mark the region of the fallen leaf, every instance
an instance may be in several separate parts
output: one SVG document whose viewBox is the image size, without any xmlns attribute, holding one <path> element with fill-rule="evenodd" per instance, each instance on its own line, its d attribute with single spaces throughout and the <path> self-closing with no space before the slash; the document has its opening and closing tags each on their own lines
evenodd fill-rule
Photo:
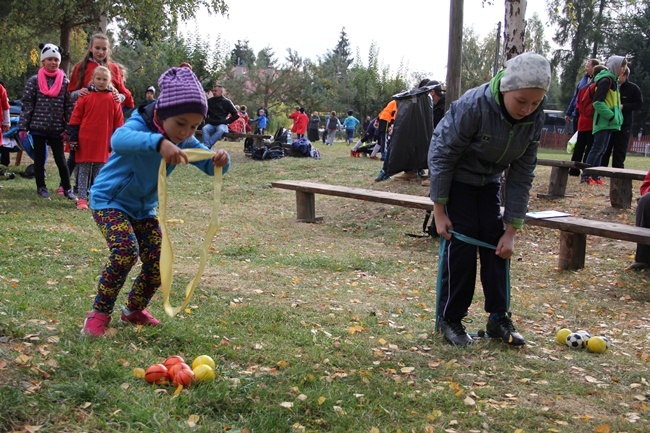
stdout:
<svg viewBox="0 0 650 433">
<path fill-rule="evenodd" d="M 399 370 L 403 373 L 408 374 L 412 373 L 415 369 L 415 367 L 404 367 Z"/>
<path fill-rule="evenodd" d="M 287 409 L 291 409 L 293 406 L 294 405 L 293 402 L 282 402 L 281 401 L 280 406 Z"/>
<path fill-rule="evenodd" d="M 466 405 L 470 406 L 474 406 L 476 405 L 475 400 L 468 396 L 464 399 L 465 406 Z"/>
<path fill-rule="evenodd" d="M 142 368 L 134 368 L 133 370 L 133 374 L 135 378 L 137 378 L 141 379 L 145 378 L 145 370 Z"/>
<path fill-rule="evenodd" d="M 31 425 L 24 425 L 23 427 L 26 432 L 33 433 L 39 431 L 42 427 L 42 425 L 33 426 Z"/>
<path fill-rule="evenodd" d="M 326 400 L 327 399 L 323 396 L 319 397 L 317 401 L 318 405 L 322 405 Z"/>
<path fill-rule="evenodd" d="M 603 424 L 598 426 L 594 429 L 594 433 L 610 433 L 611 428 L 609 424 Z"/>
<path fill-rule="evenodd" d="M 130 384 L 126 382 L 125 382 L 120 385 L 120 387 L 124 390 L 128 390 L 128 389 L 130 386 Z"/>
<path fill-rule="evenodd" d="M 183 389 L 183 385 L 178 385 L 178 386 L 175 390 L 173 394 L 175 396 L 176 396 L 180 393 L 181 393 Z"/>
<path fill-rule="evenodd" d="M 90 402 L 86 402 L 80 407 L 83 409 L 85 409 L 91 406 L 93 404 Z"/>
<path fill-rule="evenodd" d="M 199 415 L 195 414 L 193 414 L 189 416 L 187 422 L 188 426 L 192 428 L 196 426 L 200 418 Z"/>
</svg>

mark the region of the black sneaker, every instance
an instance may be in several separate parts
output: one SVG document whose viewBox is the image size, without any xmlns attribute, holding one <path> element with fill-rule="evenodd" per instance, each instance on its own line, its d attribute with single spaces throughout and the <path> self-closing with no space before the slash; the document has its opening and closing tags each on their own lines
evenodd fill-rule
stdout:
<svg viewBox="0 0 650 433">
<path fill-rule="evenodd" d="M 75 195 L 72 188 L 64 191 L 63 194 L 65 197 L 72 201 L 77 201 L 77 197 Z"/>
<path fill-rule="evenodd" d="M 48 200 L 50 200 L 50 195 L 48 189 L 45 187 L 40 187 L 37 189 L 37 193 L 39 197 Z"/>
<path fill-rule="evenodd" d="M 492 338 L 499 338 L 506 343 L 515 346 L 520 346 L 525 344 L 525 340 L 515 329 L 511 319 L 511 313 L 506 313 L 498 319 L 489 319 L 486 326 L 487 334 Z"/>
<path fill-rule="evenodd" d="M 439 329 L 443 334 L 445 339 L 452 344 L 459 346 L 466 346 L 472 344 L 474 341 L 470 335 L 465 331 L 465 326 L 460 321 L 449 321 L 443 318 L 439 318 Z"/>
</svg>

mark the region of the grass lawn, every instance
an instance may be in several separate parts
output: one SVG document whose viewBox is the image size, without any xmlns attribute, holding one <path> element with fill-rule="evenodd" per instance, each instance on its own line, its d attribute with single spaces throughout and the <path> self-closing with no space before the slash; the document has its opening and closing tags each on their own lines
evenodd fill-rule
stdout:
<svg viewBox="0 0 650 433">
<path fill-rule="evenodd" d="M 322 160 L 294 158 L 258 162 L 243 156 L 243 142 L 222 142 L 234 162 L 224 179 L 220 230 L 213 242 L 206 270 L 189 308 L 171 319 L 164 314 L 161 294 L 155 295 L 149 310 L 165 324 L 157 329 L 120 326 L 115 311 L 110 338 L 82 339 L 79 330 L 95 296 L 97 277 L 107 256 L 106 246 L 88 211 L 80 211 L 60 195 L 47 202 L 36 197 L 35 181 L 22 178 L 0 182 L 0 343 L 0 431 L 57 432 L 551 432 L 650 432 L 648 401 L 650 394 L 650 274 L 623 271 L 633 260 L 635 243 L 588 237 L 586 267 L 576 272 L 557 271 L 559 232 L 528 226 L 518 235 L 511 271 L 513 320 L 528 342 L 521 350 L 481 338 L 471 348 L 453 348 L 434 332 L 438 239 L 405 236 L 420 231 L 425 212 L 335 197 L 317 196 L 316 209 L 325 218 L 321 224 L 295 223 L 295 193 L 269 187 L 275 179 L 300 179 L 412 194 L 428 194 L 419 182 L 392 180 L 374 184 L 381 162 L 364 158 L 349 158 L 349 148 L 340 141 L 330 148 L 318 143 Z M 169 179 L 170 236 L 175 252 L 173 305 L 179 304 L 186 285 L 197 269 L 202 236 L 210 217 L 211 179 L 192 167 L 179 167 Z M 586 218 L 634 224 L 634 211 L 610 208 L 607 187 L 587 186 L 570 177 L 566 199 L 552 201 L 536 198 L 547 190 L 551 167 L 538 167 L 530 201 L 530 210 L 561 210 Z M 177 354 L 189 361 L 204 353 L 216 360 L 216 381 L 194 385 L 177 393 L 172 386 L 150 385 L 132 372 Z M 600 355 L 556 344 L 555 333 L 564 327 L 610 337 L 612 348 Z M 486 326 L 479 283 L 467 326 L 472 333 Z M 629 155 L 627 167 L 650 170 L 650 159 Z M 56 167 L 49 162 L 47 183 L 52 192 L 58 184 Z M 539 158 L 570 159 L 566 153 L 542 151 Z M 128 288 L 117 301 L 123 304 Z"/>
</svg>

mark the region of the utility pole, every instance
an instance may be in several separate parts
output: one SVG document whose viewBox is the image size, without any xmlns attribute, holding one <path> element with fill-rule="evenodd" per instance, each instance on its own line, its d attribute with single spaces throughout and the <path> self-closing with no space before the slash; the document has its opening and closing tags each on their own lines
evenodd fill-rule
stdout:
<svg viewBox="0 0 650 433">
<path fill-rule="evenodd" d="M 452 102 L 458 99 L 460 95 L 461 81 L 462 40 L 463 26 L 463 14 L 464 0 L 450 0 L 449 42 L 448 53 L 448 60 L 446 84 L 447 85 L 446 100 L 446 105 L 445 109 L 447 110 Z"/>
</svg>

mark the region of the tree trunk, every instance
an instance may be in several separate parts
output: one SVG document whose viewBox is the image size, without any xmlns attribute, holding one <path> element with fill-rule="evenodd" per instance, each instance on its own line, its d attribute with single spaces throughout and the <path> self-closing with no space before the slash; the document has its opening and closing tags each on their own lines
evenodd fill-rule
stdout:
<svg viewBox="0 0 650 433">
<path fill-rule="evenodd" d="M 71 30 L 70 25 L 66 23 L 61 27 L 60 32 L 60 40 L 59 44 L 61 49 L 62 56 L 60 65 L 60 69 L 62 69 L 69 77 L 69 67 L 71 55 L 70 54 L 70 38 Z"/>
<path fill-rule="evenodd" d="M 506 61 L 524 52 L 525 30 L 525 16 L 527 4 L 527 0 L 505 0 L 504 37 L 504 57 Z"/>
<path fill-rule="evenodd" d="M 463 7 L 464 0 L 450 0 L 450 19 L 449 34 L 448 57 L 448 62 L 446 82 L 447 89 L 446 96 L 446 105 L 445 109 L 447 110 L 452 102 L 458 99 L 460 95 L 461 83 L 461 71 L 463 24 Z"/>
<path fill-rule="evenodd" d="M 599 43 L 603 37 L 602 34 L 603 19 L 603 15 L 605 4 L 605 0 L 601 0 L 599 6 L 598 12 L 595 18 L 593 47 L 592 52 L 592 58 L 597 58 L 598 54 L 598 47 Z"/>
</svg>

